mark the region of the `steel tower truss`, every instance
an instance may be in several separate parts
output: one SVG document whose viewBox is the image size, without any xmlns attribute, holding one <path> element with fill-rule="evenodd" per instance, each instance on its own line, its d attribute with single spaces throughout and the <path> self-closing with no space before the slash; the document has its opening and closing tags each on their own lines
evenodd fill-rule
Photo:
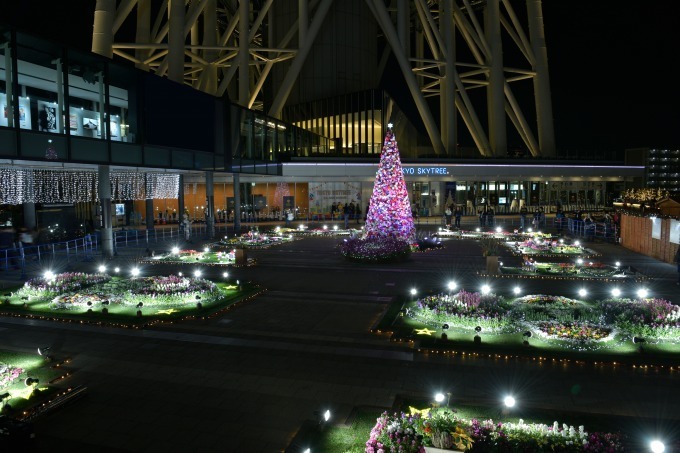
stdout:
<svg viewBox="0 0 680 453">
<path fill-rule="evenodd" d="M 509 0 L 365 0 L 376 22 L 387 45 L 378 66 L 383 71 L 390 52 L 395 56 L 436 154 L 453 156 L 457 141 L 456 123 L 459 114 L 482 156 L 505 156 L 507 152 L 507 123 L 513 126 L 533 156 L 554 156 L 555 150 L 547 59 L 541 0 L 525 0 L 527 34 Z M 272 27 L 276 25 L 271 15 L 273 0 L 97 0 L 94 22 L 92 51 L 110 57 L 115 55 L 134 62 L 138 67 L 218 96 L 229 94 L 231 99 L 248 108 L 263 109 L 262 90 L 274 64 L 288 61 L 286 73 L 268 110 L 270 116 L 279 117 L 334 0 L 298 0 L 297 20 L 280 41 L 271 46 Z M 511 87 L 511 83 L 532 78 L 536 124 L 530 125 Z M 521 55 L 523 60 L 513 68 L 503 65 L 504 45 L 514 45 L 511 53 Z M 117 40 L 133 25 L 125 22 L 134 22 L 134 43 Z M 473 101 L 470 91 L 486 88 L 485 102 Z M 431 107 L 439 97 L 439 122 L 435 121 Z M 480 113 L 487 115 L 486 122 L 482 121 Z"/>
</svg>

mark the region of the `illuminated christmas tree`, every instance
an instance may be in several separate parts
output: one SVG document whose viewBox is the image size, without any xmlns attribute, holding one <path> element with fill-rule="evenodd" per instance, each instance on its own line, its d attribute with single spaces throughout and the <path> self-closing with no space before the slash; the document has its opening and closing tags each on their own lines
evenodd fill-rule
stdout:
<svg viewBox="0 0 680 453">
<path fill-rule="evenodd" d="M 365 237 L 388 237 L 405 240 L 410 243 L 415 240 L 415 228 L 402 168 L 396 139 L 392 130 L 392 124 L 389 124 L 385 138 L 373 191 L 371 198 L 365 226 Z"/>
</svg>

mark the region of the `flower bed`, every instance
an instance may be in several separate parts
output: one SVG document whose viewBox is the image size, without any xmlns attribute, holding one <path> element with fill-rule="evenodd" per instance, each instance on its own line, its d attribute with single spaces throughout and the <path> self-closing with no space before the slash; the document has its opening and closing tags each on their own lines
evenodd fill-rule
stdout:
<svg viewBox="0 0 680 453">
<path fill-rule="evenodd" d="M 586 452 L 620 452 L 625 451 L 619 434 L 605 433 L 588 433 L 583 426 L 575 427 L 555 422 L 551 425 L 536 423 L 527 424 L 520 419 L 518 423 L 504 423 L 491 420 L 460 419 L 448 411 L 430 412 L 426 415 L 398 413 L 390 414 L 385 412 L 377 420 L 365 445 L 365 453 L 408 452 L 424 452 L 426 446 L 431 446 L 442 437 L 451 446 L 473 453 L 535 451 Z"/>
<path fill-rule="evenodd" d="M 222 239 L 214 245 L 221 247 L 234 248 L 265 248 L 293 241 L 294 239 L 293 234 L 283 234 L 280 232 L 276 232 L 268 234 L 261 233 L 255 229 L 238 237 Z"/>
<path fill-rule="evenodd" d="M 503 243 L 516 255 L 547 256 L 555 257 L 566 256 L 577 256 L 588 257 L 599 256 L 599 254 L 580 245 L 572 244 L 570 245 L 561 243 L 555 240 L 537 238 L 534 238 L 519 242 L 508 241 Z"/>
<path fill-rule="evenodd" d="M 471 330 L 480 325 L 486 332 L 498 332 L 504 330 L 507 326 L 503 314 L 508 308 L 503 299 L 494 294 L 484 295 L 480 293 L 472 293 L 463 290 L 454 295 L 441 294 L 424 298 L 418 300 L 416 305 L 410 312 L 413 318 L 426 324 L 441 327 Z"/>
<path fill-rule="evenodd" d="M 341 247 L 341 252 L 344 257 L 350 260 L 360 262 L 378 262 L 401 261 L 407 258 L 411 252 L 411 246 L 406 241 L 394 238 L 376 237 L 369 237 L 364 239 L 356 238 L 345 239 Z"/>
<path fill-rule="evenodd" d="M 505 275 L 518 275 L 534 277 L 557 277 L 564 278 L 601 280 L 610 279 L 620 279 L 633 278 L 640 280 L 646 278 L 640 274 L 614 266 L 608 265 L 601 263 L 586 263 L 579 265 L 572 263 L 528 262 L 521 268 L 517 267 L 505 266 L 500 268 L 501 273 Z"/>
<path fill-rule="evenodd" d="M 207 247 L 207 249 L 201 252 L 194 250 L 181 250 L 157 256 L 144 261 L 150 263 L 166 262 L 188 264 L 188 263 L 199 264 L 224 265 L 231 265 L 235 264 L 235 250 L 213 250 L 213 247 Z"/>
<path fill-rule="evenodd" d="M 405 324 L 412 336 L 414 332 L 421 333 L 418 324 L 435 328 L 426 335 L 430 336 L 437 331 L 444 333 L 450 329 L 469 331 L 482 329 L 484 333 L 505 334 L 531 331 L 539 338 L 553 345 L 581 351 L 593 350 L 616 346 L 637 337 L 651 343 L 670 342 L 680 342 L 680 307 L 661 299 L 611 299 L 603 301 L 586 302 L 565 297 L 539 294 L 507 299 L 493 294 L 484 295 L 462 291 L 455 295 L 440 294 L 423 298 L 407 306 L 405 312 L 411 321 Z"/>
<path fill-rule="evenodd" d="M 45 295 L 54 295 L 83 288 L 97 284 L 109 281 L 111 277 L 106 274 L 89 274 L 77 272 L 75 273 L 64 273 L 58 274 L 48 277 L 39 277 L 31 279 L 25 282 L 24 286 L 16 294 L 21 297 L 32 298 L 45 297 Z"/>
</svg>

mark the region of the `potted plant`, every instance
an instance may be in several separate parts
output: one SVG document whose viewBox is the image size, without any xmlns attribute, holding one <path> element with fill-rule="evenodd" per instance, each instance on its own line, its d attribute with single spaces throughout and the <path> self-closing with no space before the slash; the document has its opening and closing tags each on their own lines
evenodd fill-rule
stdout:
<svg viewBox="0 0 680 453">
<path fill-rule="evenodd" d="M 446 410 L 436 412 L 423 420 L 423 430 L 432 446 L 425 446 L 425 451 L 429 453 L 433 453 L 457 451 L 465 451 L 472 447 L 472 439 L 464 428 L 450 411 Z"/>
<path fill-rule="evenodd" d="M 500 242 L 492 238 L 485 238 L 480 240 L 480 244 L 482 248 L 482 253 L 486 258 L 486 266 L 487 274 L 491 275 L 495 275 L 499 274 L 499 268 L 498 259 L 500 252 Z"/>
</svg>

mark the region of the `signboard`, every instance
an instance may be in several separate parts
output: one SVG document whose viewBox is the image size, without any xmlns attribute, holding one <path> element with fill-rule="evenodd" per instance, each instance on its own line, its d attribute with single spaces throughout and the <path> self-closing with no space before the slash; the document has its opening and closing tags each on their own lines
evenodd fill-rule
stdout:
<svg viewBox="0 0 680 453">
<path fill-rule="evenodd" d="M 661 228 L 662 222 L 660 218 L 659 218 L 653 217 L 655 218 L 651 218 L 652 224 L 652 238 L 655 239 L 661 239 Z"/>
<path fill-rule="evenodd" d="M 261 195 L 253 195 L 253 199 L 254 209 L 259 211 L 265 209 L 266 205 L 266 197 Z"/>
<path fill-rule="evenodd" d="M 422 176 L 429 175 L 449 175 L 448 168 L 444 167 L 431 167 L 416 166 L 412 167 L 402 167 L 403 174 L 406 176 L 409 175 L 418 175 Z"/>
</svg>

